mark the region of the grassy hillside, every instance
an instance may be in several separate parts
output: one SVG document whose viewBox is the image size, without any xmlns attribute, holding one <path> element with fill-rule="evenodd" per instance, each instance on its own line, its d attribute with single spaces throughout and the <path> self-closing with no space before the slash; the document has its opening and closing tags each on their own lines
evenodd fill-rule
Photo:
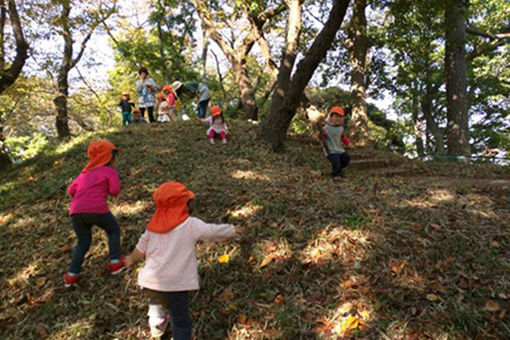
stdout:
<svg viewBox="0 0 510 340">
<path fill-rule="evenodd" d="M 510 339 L 510 319 L 506 312 L 510 302 L 510 213 L 509 168 L 404 162 L 399 167 L 401 173 L 353 166 L 344 181 L 336 182 L 320 174 L 330 169 L 316 142 L 291 141 L 285 154 L 273 154 L 256 139 L 256 130 L 234 123 L 232 142 L 225 146 L 207 144 L 204 126 L 196 122 L 184 122 L 177 125 L 140 126 L 80 137 L 2 176 L 0 180 L 0 331 L 3 339 L 140 339 L 148 337 L 147 302 L 136 285 L 137 269 L 131 269 L 113 278 L 105 269 L 108 252 L 106 235 L 96 228 L 91 249 L 84 262 L 82 283 L 75 289 L 64 289 L 62 280 L 75 239 L 67 212 L 69 199 L 64 189 L 86 164 L 86 147 L 92 138 L 107 138 L 123 149 L 118 165 L 123 187 L 123 193 L 109 203 L 122 228 L 122 245 L 125 252 L 131 251 L 153 212 L 152 193 L 163 181 L 176 180 L 184 182 L 197 194 L 196 216 L 210 222 L 228 221 L 245 227 L 244 237 L 226 244 L 199 244 L 201 291 L 193 294 L 191 304 L 196 339 L 337 339 L 342 337 L 364 339 Z M 354 158 L 394 160 L 399 158 L 372 151 L 354 151 Z M 230 263 L 218 263 L 218 257 L 225 252 L 230 255 Z"/>
</svg>

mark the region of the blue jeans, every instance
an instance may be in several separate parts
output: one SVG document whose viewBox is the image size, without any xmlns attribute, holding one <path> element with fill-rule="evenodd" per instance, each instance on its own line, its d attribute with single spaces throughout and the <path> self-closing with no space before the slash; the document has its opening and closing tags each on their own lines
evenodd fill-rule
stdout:
<svg viewBox="0 0 510 340">
<path fill-rule="evenodd" d="M 205 118 L 205 117 L 207 113 L 208 104 L 210 100 L 211 99 L 205 99 L 207 100 L 200 101 L 198 107 L 198 117 L 201 118 Z"/>
<path fill-rule="evenodd" d="M 106 214 L 95 214 L 91 213 L 79 214 L 73 214 L 71 217 L 74 230 L 77 237 L 78 238 L 77 243 L 73 251 L 71 263 L 69 267 L 69 272 L 79 274 L 80 272 L 83 259 L 90 247 L 92 238 L 91 227 L 95 225 L 104 230 L 108 236 L 110 260 L 117 260 L 121 258 L 120 245 L 120 229 L 113 214 L 110 212 Z"/>
<path fill-rule="evenodd" d="M 327 157 L 330 162 L 331 162 L 332 168 L 332 176 L 334 177 L 343 176 L 343 174 L 342 169 L 348 166 L 348 165 L 350 161 L 350 156 L 347 152 L 343 152 L 345 153 L 339 154 L 333 153 L 328 155 Z"/>
<path fill-rule="evenodd" d="M 131 112 L 122 112 L 122 126 L 127 126 L 125 125 L 131 124 Z"/>
<path fill-rule="evenodd" d="M 189 299 L 187 291 L 169 292 L 162 292 L 144 288 L 145 291 L 150 300 L 149 304 L 158 304 L 169 310 L 173 339 L 176 340 L 191 340 L 192 336 L 192 322 L 189 310 Z"/>
</svg>

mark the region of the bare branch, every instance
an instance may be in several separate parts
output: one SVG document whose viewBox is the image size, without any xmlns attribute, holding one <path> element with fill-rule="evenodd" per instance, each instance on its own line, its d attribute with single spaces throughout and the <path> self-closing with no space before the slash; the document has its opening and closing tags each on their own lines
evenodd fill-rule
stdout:
<svg viewBox="0 0 510 340">
<path fill-rule="evenodd" d="M 472 35 L 475 35 L 485 37 L 494 40 L 506 39 L 510 38 L 510 32 L 507 30 L 504 31 L 499 33 L 493 34 L 489 32 L 487 32 L 474 28 L 468 28 L 470 27 L 466 28 L 466 33 L 468 33 Z"/>
</svg>

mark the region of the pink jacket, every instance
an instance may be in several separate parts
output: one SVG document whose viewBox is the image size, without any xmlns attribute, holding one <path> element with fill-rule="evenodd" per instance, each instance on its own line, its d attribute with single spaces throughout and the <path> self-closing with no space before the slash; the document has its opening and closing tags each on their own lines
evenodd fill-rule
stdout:
<svg viewBox="0 0 510 340">
<path fill-rule="evenodd" d="M 140 271 L 138 277 L 138 284 L 143 287 L 159 291 L 186 291 L 199 289 L 198 264 L 195 251 L 195 245 L 199 240 L 208 241 L 218 241 L 235 236 L 235 226 L 227 224 L 208 224 L 197 218 L 190 217 L 180 225 L 166 233 L 156 233 L 146 230 L 137 243 L 136 249 L 145 254 L 145 265 Z"/>
<path fill-rule="evenodd" d="M 69 211 L 70 215 L 80 213 L 88 213 L 107 214 L 109 210 L 106 199 L 108 195 L 117 196 L 120 192 L 120 182 L 117 170 L 109 166 L 103 166 L 81 173 L 68 188 L 68 192 L 72 198 Z"/>
</svg>

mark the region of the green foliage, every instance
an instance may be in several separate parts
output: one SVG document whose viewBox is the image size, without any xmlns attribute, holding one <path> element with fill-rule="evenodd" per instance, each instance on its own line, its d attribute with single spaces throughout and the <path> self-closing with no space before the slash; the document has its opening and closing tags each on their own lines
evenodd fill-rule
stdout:
<svg viewBox="0 0 510 340">
<path fill-rule="evenodd" d="M 19 137 L 12 137 L 6 139 L 6 145 L 9 151 L 9 155 L 14 162 L 19 162 L 24 161 L 30 159 L 34 157 L 43 151 L 48 149 L 50 145 L 48 140 L 46 136 L 41 133 L 37 133 L 31 136 Z"/>
</svg>

